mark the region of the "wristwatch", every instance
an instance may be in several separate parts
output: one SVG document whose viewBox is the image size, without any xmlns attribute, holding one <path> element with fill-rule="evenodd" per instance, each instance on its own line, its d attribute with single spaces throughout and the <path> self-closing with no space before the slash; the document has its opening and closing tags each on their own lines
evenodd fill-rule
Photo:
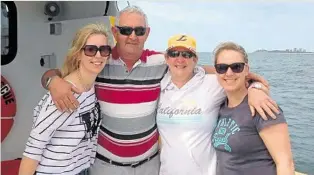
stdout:
<svg viewBox="0 0 314 175">
<path fill-rule="evenodd" d="M 261 90 L 262 88 L 262 84 L 258 82 L 255 82 L 251 84 L 250 88 L 255 88 Z"/>
<path fill-rule="evenodd" d="M 55 76 L 51 76 L 53 77 L 48 77 L 47 81 L 46 82 L 45 86 L 48 90 L 48 87 L 52 80 Z"/>
</svg>

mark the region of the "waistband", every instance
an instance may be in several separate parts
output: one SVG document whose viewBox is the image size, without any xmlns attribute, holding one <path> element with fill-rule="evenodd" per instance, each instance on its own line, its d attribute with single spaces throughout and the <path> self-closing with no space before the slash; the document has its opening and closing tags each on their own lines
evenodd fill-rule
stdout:
<svg viewBox="0 0 314 175">
<path fill-rule="evenodd" d="M 122 166 L 129 166 L 133 168 L 135 168 L 149 161 L 155 157 L 160 153 L 158 151 L 149 157 L 145 159 L 135 163 L 122 163 L 110 160 L 109 158 L 105 157 L 98 153 L 96 153 L 96 158 L 97 158 L 105 162 L 113 165 Z"/>
</svg>

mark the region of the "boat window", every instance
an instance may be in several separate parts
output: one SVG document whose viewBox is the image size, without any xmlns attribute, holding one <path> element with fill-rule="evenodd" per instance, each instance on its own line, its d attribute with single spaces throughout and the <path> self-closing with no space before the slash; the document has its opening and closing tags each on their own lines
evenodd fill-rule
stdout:
<svg viewBox="0 0 314 175">
<path fill-rule="evenodd" d="M 16 7 L 14 2 L 2 1 L 1 2 L 1 65 L 5 65 L 11 63 L 9 62 L 13 61 L 16 55 L 17 49 L 17 12 Z"/>
</svg>

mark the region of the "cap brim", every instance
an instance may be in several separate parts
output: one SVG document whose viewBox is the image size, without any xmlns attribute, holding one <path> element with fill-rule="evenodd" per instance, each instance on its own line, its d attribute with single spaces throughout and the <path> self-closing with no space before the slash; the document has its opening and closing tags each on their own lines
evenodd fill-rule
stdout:
<svg viewBox="0 0 314 175">
<path fill-rule="evenodd" d="M 167 51 L 174 48 L 181 48 L 179 47 L 187 49 L 191 51 L 196 54 L 196 51 L 189 46 L 187 45 L 182 45 L 184 44 L 180 45 L 175 45 L 168 47 L 166 51 Z"/>
</svg>

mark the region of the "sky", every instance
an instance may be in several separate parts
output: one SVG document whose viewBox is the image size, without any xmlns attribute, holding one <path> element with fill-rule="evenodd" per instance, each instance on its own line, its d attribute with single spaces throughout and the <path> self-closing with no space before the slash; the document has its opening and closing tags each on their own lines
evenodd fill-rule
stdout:
<svg viewBox="0 0 314 175">
<path fill-rule="evenodd" d="M 151 31 L 145 46 L 146 48 L 158 50 L 162 51 L 166 49 L 168 38 L 173 35 L 182 33 L 191 35 L 197 39 L 197 50 L 200 52 L 211 52 L 220 43 L 226 41 L 233 41 L 243 46 L 248 52 L 252 52 L 258 49 L 265 49 L 272 50 L 277 49 L 281 50 L 297 48 L 302 48 L 308 51 L 314 51 L 314 1 L 279 1 L 267 2 L 266 0 L 252 1 L 239 1 L 235 2 L 229 1 L 190 1 L 186 0 L 176 1 L 163 0 L 155 1 L 148 0 L 144 1 L 129 1 L 131 5 L 136 5 L 142 8 L 147 15 L 149 24 Z"/>
</svg>

